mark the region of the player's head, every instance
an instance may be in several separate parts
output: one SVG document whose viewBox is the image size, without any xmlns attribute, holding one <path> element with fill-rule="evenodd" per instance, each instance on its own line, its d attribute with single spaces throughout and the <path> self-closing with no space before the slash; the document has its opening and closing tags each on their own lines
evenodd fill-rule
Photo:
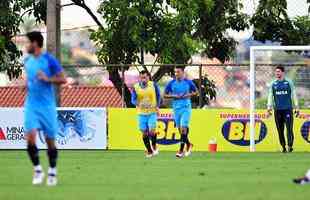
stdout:
<svg viewBox="0 0 310 200">
<path fill-rule="evenodd" d="M 141 83 L 145 84 L 150 80 L 149 73 L 145 70 L 144 70 L 140 72 L 139 77 Z"/>
<path fill-rule="evenodd" d="M 32 31 L 34 32 L 30 32 L 26 34 L 28 40 L 27 43 L 27 51 L 29 54 L 33 54 L 37 51 L 42 49 L 43 45 L 44 39 L 41 33 L 37 31 Z"/>
<path fill-rule="evenodd" d="M 282 65 L 278 65 L 275 70 L 275 75 L 277 79 L 283 79 L 283 78 L 285 74 L 285 70 L 283 66 Z"/>
<path fill-rule="evenodd" d="M 175 69 L 175 75 L 176 79 L 183 79 L 185 74 L 185 67 L 183 66 L 176 66 Z"/>
</svg>

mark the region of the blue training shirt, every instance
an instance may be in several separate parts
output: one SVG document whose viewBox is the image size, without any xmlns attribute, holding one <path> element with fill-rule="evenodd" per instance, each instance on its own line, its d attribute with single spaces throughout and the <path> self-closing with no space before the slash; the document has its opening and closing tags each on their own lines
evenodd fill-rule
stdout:
<svg viewBox="0 0 310 200">
<path fill-rule="evenodd" d="M 184 95 L 192 92 L 196 92 L 197 90 L 197 89 L 193 81 L 192 80 L 184 79 L 180 80 L 172 79 L 167 85 L 165 89 L 165 94 L 178 95 Z M 191 102 L 190 98 L 184 98 L 180 99 L 173 99 L 172 101 L 172 105 L 173 109 L 175 109 L 187 107 L 191 107 Z"/>
<path fill-rule="evenodd" d="M 38 79 L 37 75 L 40 70 L 44 73 L 50 78 L 62 72 L 63 69 L 57 59 L 48 53 L 46 52 L 39 55 L 41 56 L 36 57 L 32 55 L 28 56 L 25 60 L 25 68 L 27 79 L 27 94 L 25 104 L 26 107 L 33 107 L 56 106 L 55 93 L 54 89 L 53 84 L 42 81 Z"/>
</svg>

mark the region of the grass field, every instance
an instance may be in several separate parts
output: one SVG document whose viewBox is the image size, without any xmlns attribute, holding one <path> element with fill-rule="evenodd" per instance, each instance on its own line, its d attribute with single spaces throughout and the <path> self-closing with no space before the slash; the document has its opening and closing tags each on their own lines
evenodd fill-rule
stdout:
<svg viewBox="0 0 310 200">
<path fill-rule="evenodd" d="M 174 152 L 162 152 L 158 157 L 151 159 L 145 159 L 141 151 L 60 151 L 59 170 L 59 185 L 53 188 L 49 188 L 44 185 L 36 187 L 31 185 L 32 169 L 24 151 L 0 151 L 0 200 L 54 200 L 58 199 L 69 200 L 90 200 L 99 199 L 116 200 L 120 199 L 141 200 L 157 199 L 164 200 L 168 199 L 187 200 L 211 199 L 268 200 L 296 200 L 309 199 L 310 185 L 298 186 L 293 184 L 291 180 L 296 176 L 302 175 L 310 165 L 310 158 L 308 153 L 281 154 L 277 153 L 222 153 L 212 154 L 196 152 L 191 157 L 179 160 L 174 157 Z M 45 152 L 41 152 L 41 162 L 46 169 L 47 163 Z"/>
</svg>

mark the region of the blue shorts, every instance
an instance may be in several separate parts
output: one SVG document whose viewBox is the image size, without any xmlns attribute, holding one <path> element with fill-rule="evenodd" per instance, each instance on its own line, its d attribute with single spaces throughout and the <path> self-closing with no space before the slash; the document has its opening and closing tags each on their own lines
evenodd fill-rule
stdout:
<svg viewBox="0 0 310 200">
<path fill-rule="evenodd" d="M 25 108 L 24 115 L 24 120 L 25 134 L 28 134 L 31 130 L 36 129 L 42 131 L 48 139 L 55 139 L 56 135 L 58 131 L 57 112 L 55 108 L 54 107 L 48 108 L 50 107 L 38 109 L 40 108 Z"/>
<path fill-rule="evenodd" d="M 183 108 L 178 108 L 173 110 L 174 116 L 174 120 L 177 128 L 188 128 L 189 126 L 190 119 L 191 115 L 191 108 L 185 107 Z"/>
<path fill-rule="evenodd" d="M 140 114 L 138 115 L 139 127 L 140 131 L 144 132 L 145 131 L 149 130 L 156 129 L 157 119 L 157 113 L 150 113 L 152 114 L 148 114 L 146 115 Z"/>
</svg>

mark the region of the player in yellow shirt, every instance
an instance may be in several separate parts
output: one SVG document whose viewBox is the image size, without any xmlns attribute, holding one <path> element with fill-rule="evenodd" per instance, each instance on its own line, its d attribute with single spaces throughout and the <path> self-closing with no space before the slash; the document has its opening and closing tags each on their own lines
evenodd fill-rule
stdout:
<svg viewBox="0 0 310 200">
<path fill-rule="evenodd" d="M 139 79 L 139 83 L 135 84 L 132 92 L 131 99 L 132 103 L 136 106 L 138 114 L 138 118 L 139 128 L 142 133 L 142 138 L 147 151 L 146 152 L 146 157 L 149 158 L 159 153 L 156 144 L 157 137 L 155 132 L 157 121 L 157 114 L 159 107 L 161 98 L 160 96 L 160 92 L 159 88 L 155 82 L 151 81 L 147 71 L 144 70 L 140 72 Z"/>
</svg>

